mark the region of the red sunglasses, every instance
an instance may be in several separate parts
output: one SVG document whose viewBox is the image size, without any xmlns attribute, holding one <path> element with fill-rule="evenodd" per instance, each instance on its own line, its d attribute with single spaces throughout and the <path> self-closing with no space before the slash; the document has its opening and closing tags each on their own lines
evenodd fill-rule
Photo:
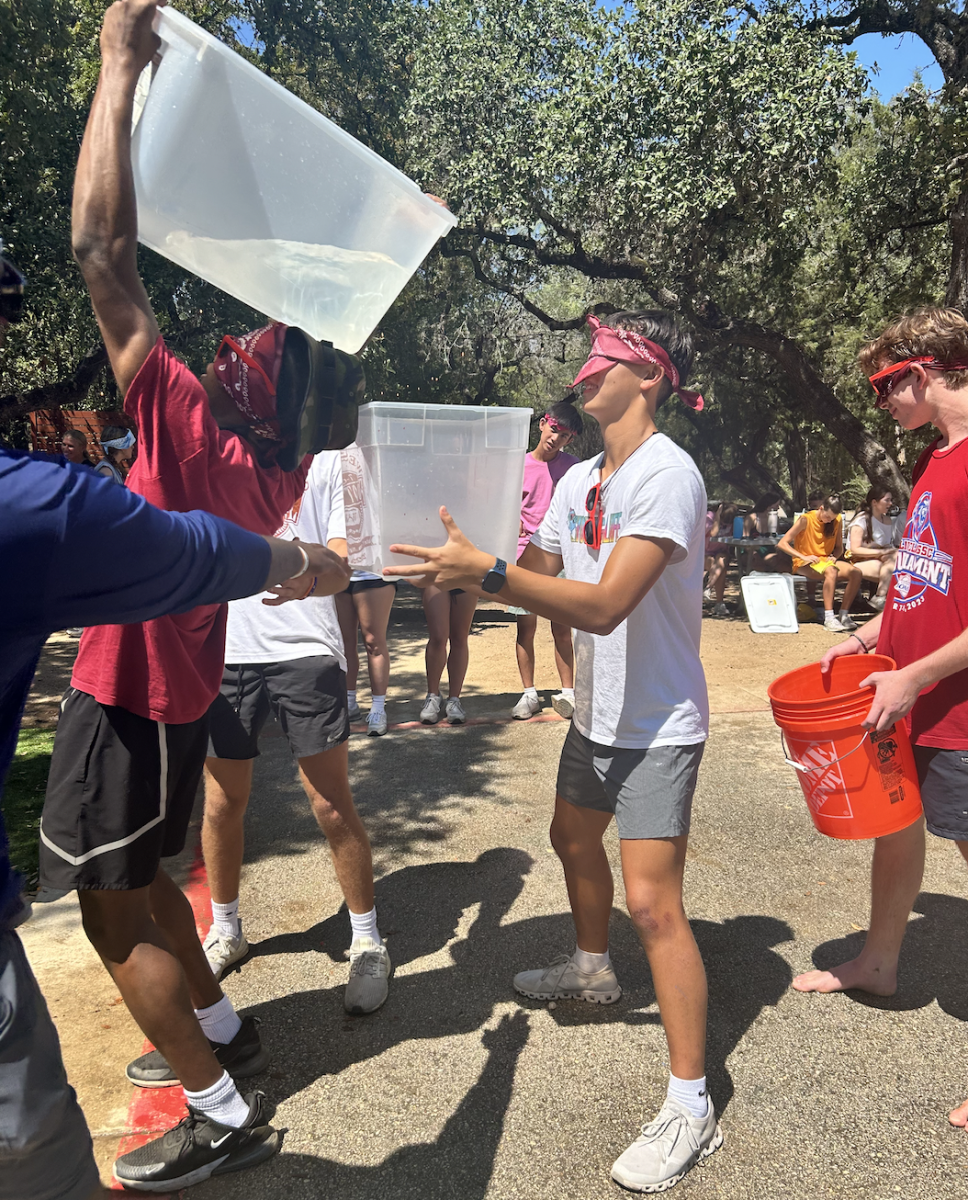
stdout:
<svg viewBox="0 0 968 1200">
<path fill-rule="evenodd" d="M 968 363 L 940 363 L 932 356 L 910 357 L 897 363 L 892 364 L 868 378 L 876 394 L 875 407 L 884 408 L 890 394 L 908 372 L 914 364 L 918 364 L 929 370 L 951 371 L 968 369 Z"/>
<path fill-rule="evenodd" d="M 602 539 L 603 513 L 602 498 L 602 483 L 596 483 L 587 493 L 585 503 L 587 518 L 583 526 L 582 535 L 582 540 L 587 547 L 597 550 L 601 549 Z"/>
<path fill-rule="evenodd" d="M 276 389 L 263 367 L 250 355 L 230 336 L 226 334 L 215 355 L 215 362 L 226 353 L 230 351 L 235 353 L 249 368 L 255 370 L 264 380 L 271 396 L 275 397 Z"/>
</svg>

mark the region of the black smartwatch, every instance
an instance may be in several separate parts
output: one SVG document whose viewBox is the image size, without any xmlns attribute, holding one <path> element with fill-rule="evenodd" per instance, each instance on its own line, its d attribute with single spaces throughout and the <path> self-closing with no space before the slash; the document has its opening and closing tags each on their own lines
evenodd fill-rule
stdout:
<svg viewBox="0 0 968 1200">
<path fill-rule="evenodd" d="M 506 583 L 506 577 L 507 563 L 499 558 L 497 558 L 495 564 L 484 577 L 481 585 L 484 592 L 491 594 L 497 594 Z"/>
</svg>

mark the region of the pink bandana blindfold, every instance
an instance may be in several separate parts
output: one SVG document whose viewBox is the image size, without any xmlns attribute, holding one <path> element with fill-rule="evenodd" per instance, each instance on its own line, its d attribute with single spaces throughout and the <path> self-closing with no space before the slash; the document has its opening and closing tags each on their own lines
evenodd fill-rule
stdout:
<svg viewBox="0 0 968 1200">
<path fill-rule="evenodd" d="M 660 366 L 672 385 L 674 391 L 685 404 L 697 411 L 701 411 L 704 406 L 703 397 L 697 392 L 680 387 L 678 372 L 665 351 L 655 343 L 630 330 L 617 329 L 602 323 L 598 318 L 590 315 L 587 322 L 592 331 L 592 344 L 589 357 L 570 387 L 574 388 L 591 376 L 607 370 L 616 360 L 627 363 L 648 363 Z"/>
<path fill-rule="evenodd" d="M 233 339 L 226 336 L 215 358 L 215 374 L 226 393 L 254 432 L 267 439 L 281 444 L 286 440 L 281 433 L 277 414 L 275 388 L 280 369 L 287 326 L 280 323 L 274 323 Z"/>
</svg>

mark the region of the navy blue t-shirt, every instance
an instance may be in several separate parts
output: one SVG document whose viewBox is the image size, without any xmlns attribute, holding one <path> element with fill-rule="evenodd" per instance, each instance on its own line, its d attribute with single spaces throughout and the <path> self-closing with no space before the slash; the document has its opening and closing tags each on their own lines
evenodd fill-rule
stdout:
<svg viewBox="0 0 968 1200">
<path fill-rule="evenodd" d="M 272 556 L 266 540 L 205 512 L 175 513 L 162 511 L 113 482 L 64 459 L 0 449 L 0 793 L 16 747 L 17 736 L 29 688 L 43 644 L 51 632 L 67 627 L 142 622 L 170 613 L 250 595 L 263 589 Z M 3 819 L 0 812 L 0 931 L 7 928 L 18 907 L 19 877 L 12 871 Z"/>
</svg>

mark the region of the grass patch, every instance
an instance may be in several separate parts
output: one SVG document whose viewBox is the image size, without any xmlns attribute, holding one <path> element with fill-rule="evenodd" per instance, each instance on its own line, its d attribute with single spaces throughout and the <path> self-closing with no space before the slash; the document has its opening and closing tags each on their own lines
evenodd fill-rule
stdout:
<svg viewBox="0 0 968 1200">
<path fill-rule="evenodd" d="M 2 800 L 6 828 L 10 844 L 11 859 L 15 868 L 25 875 L 29 891 L 37 887 L 38 879 L 38 851 L 40 819 L 44 800 L 54 738 L 53 729 L 30 728 L 21 730 L 16 753 L 4 785 Z"/>
</svg>

